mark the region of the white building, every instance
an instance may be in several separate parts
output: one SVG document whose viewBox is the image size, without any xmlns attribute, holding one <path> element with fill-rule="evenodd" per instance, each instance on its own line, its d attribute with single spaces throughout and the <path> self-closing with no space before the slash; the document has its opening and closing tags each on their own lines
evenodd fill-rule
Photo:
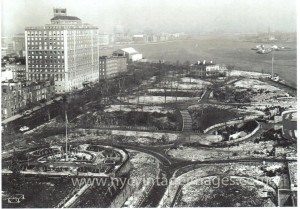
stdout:
<svg viewBox="0 0 300 209">
<path fill-rule="evenodd" d="M 116 51 L 113 52 L 113 56 L 123 56 L 127 57 L 127 60 L 130 61 L 134 62 L 137 61 L 142 60 L 143 58 L 142 54 L 138 53 L 139 52 L 134 49 L 135 48 L 129 47 L 131 48 L 126 48 L 120 49 Z"/>
<path fill-rule="evenodd" d="M 7 64 L 6 66 L 1 69 L 1 81 L 5 81 L 13 79 L 13 80 L 17 81 L 21 81 L 26 79 L 26 67 L 25 65 L 13 64 Z"/>
<path fill-rule="evenodd" d="M 1 73 L 1 82 L 13 79 L 14 78 L 13 73 L 13 72 L 14 71 L 10 70 L 6 69 L 8 70 L 2 70 Z"/>
<path fill-rule="evenodd" d="M 78 17 L 68 16 L 66 9 L 54 8 L 54 16 L 51 20 L 51 24 L 47 24 L 42 27 L 28 27 L 25 29 L 26 65 L 27 78 L 32 81 L 47 80 L 54 80 L 55 84 L 55 89 L 57 94 L 68 92 L 74 89 L 78 89 L 83 87 L 83 83 L 92 81 L 96 81 L 99 77 L 99 59 L 98 28 L 88 24 L 82 23 Z"/>
</svg>

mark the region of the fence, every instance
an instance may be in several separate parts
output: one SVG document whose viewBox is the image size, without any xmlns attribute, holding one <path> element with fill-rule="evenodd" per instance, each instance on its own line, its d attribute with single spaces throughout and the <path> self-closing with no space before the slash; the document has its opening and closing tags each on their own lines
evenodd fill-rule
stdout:
<svg viewBox="0 0 300 209">
<path fill-rule="evenodd" d="M 98 125 L 100 126 L 95 126 L 92 128 L 97 129 L 115 129 L 128 130 L 132 130 L 149 131 L 156 131 L 160 130 L 156 127 L 152 127 L 138 126 L 127 126 L 111 125 Z M 78 128 L 90 128 L 90 126 L 78 126 Z"/>
<path fill-rule="evenodd" d="M 245 122 L 250 120 L 254 120 L 258 118 L 260 116 L 256 116 L 256 115 L 254 116 L 248 116 L 244 118 L 244 120 L 237 118 L 234 119 L 230 121 L 219 123 L 209 127 L 202 132 L 205 133 L 206 133 L 215 128 L 224 126 L 228 125 L 232 125 L 238 123 Z"/>
<path fill-rule="evenodd" d="M 255 134 L 256 134 L 256 132 L 260 129 L 260 125 L 256 120 L 257 126 L 250 134 L 249 134 L 243 137 L 237 139 L 231 140 L 226 142 L 226 144 L 230 144 L 238 142 L 240 142 L 251 137 Z"/>
</svg>

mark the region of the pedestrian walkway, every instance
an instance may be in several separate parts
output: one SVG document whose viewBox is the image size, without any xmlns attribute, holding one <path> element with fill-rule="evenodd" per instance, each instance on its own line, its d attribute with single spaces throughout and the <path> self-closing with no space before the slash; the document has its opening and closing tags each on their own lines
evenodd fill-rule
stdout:
<svg viewBox="0 0 300 209">
<path fill-rule="evenodd" d="M 182 131 L 191 131 L 192 129 L 192 119 L 188 111 L 186 110 L 181 110 L 180 112 L 182 116 L 183 122 L 183 127 Z"/>
</svg>

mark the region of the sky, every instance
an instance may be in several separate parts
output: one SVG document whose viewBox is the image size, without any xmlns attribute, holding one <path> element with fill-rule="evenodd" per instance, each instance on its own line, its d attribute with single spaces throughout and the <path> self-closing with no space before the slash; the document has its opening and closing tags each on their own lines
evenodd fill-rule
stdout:
<svg viewBox="0 0 300 209">
<path fill-rule="evenodd" d="M 23 32 L 26 26 L 42 26 L 49 23 L 53 15 L 53 7 L 60 7 L 67 8 L 67 14 L 71 16 L 77 16 L 85 23 L 89 23 L 99 27 L 101 33 L 111 33 L 115 25 L 121 25 L 132 32 L 141 32 L 146 29 L 150 29 L 155 32 L 194 32 L 198 33 L 211 31 L 222 32 L 245 33 L 267 32 L 269 26 L 272 31 L 277 31 L 296 32 L 296 0 L 1 0 L 1 32 L 2 36 L 8 36 Z"/>
</svg>

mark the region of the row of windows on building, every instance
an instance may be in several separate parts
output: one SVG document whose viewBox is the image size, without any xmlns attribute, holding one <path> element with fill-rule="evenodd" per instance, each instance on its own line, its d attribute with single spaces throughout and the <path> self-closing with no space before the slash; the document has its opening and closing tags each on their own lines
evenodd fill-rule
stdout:
<svg viewBox="0 0 300 209">
<path fill-rule="evenodd" d="M 64 70 L 62 69 L 28 69 L 28 70 L 30 73 L 35 72 L 64 72 Z"/>
<path fill-rule="evenodd" d="M 28 37 L 27 40 L 30 41 L 42 41 L 42 38 L 45 42 L 46 41 L 50 40 L 49 41 L 55 40 L 53 41 L 59 40 L 57 41 L 64 40 L 64 38 L 59 38 L 61 37 L 55 38 L 51 38 L 47 37 L 41 38 L 36 38 L 38 37 L 34 38 Z"/>
<path fill-rule="evenodd" d="M 44 36 L 58 36 L 56 37 L 62 36 L 64 35 L 64 31 L 52 31 L 47 30 L 43 31 L 29 31 L 28 30 L 27 35 L 32 37 L 37 36 L 35 37 Z M 81 35 L 86 36 L 87 34 L 91 34 L 91 30 L 70 30 L 66 33 L 69 35 Z M 96 29 L 94 32 L 95 35 L 99 33 L 98 32 Z M 47 27 L 47 29 L 51 29 L 51 27 Z"/>
<path fill-rule="evenodd" d="M 28 65 L 29 68 L 40 68 L 38 67 L 47 68 L 48 66 L 48 65 Z M 64 68 L 65 65 L 49 65 L 49 69 L 50 68 L 58 68 L 56 67 L 60 68 L 60 67 Z"/>
<path fill-rule="evenodd" d="M 64 56 L 59 56 L 61 55 L 55 56 L 49 56 L 46 55 L 42 56 L 28 56 L 28 59 L 49 59 L 47 58 L 54 59 L 64 59 Z"/>
<path fill-rule="evenodd" d="M 30 46 L 28 46 L 29 51 L 31 49 L 47 50 L 60 49 L 64 49 L 64 47 L 62 46 L 56 46 L 48 45 L 46 46 L 36 45 L 32 47 Z M 76 45 L 75 49 L 74 47 L 70 45 L 70 49 L 74 50 L 74 49 L 78 50 L 81 49 L 85 49 L 89 50 L 90 48 L 91 47 L 86 44 L 79 44 L 81 45 Z M 97 45 L 93 48 L 97 49 Z"/>
<path fill-rule="evenodd" d="M 28 60 L 28 64 L 44 64 L 48 63 L 53 64 L 51 63 L 55 64 L 58 63 L 56 64 L 63 63 L 64 63 L 64 60 L 49 60 L 51 61 L 47 60 L 42 60 L 38 59 L 40 60 Z"/>
<path fill-rule="evenodd" d="M 64 32 L 62 31 L 31 31 L 26 34 L 29 36 L 63 36 L 64 34 Z"/>
<path fill-rule="evenodd" d="M 29 51 L 28 55 L 29 54 L 33 54 L 31 55 L 37 54 L 35 55 L 42 54 L 64 54 L 64 51 Z"/>
<path fill-rule="evenodd" d="M 60 49 L 64 49 L 64 47 L 59 47 L 61 46 L 56 47 L 55 45 L 55 47 L 49 46 L 50 47 L 46 46 L 42 47 L 44 46 L 36 46 L 34 47 L 28 47 L 29 50 L 33 49 L 34 51 L 34 49 L 43 50 L 51 50 L 55 49 L 53 50 Z"/>
<path fill-rule="evenodd" d="M 62 74 L 30 74 L 29 77 L 30 80 L 48 80 L 52 78 L 53 79 L 55 80 L 53 81 L 64 81 L 64 75 Z"/>
<path fill-rule="evenodd" d="M 50 30 L 67 29 L 71 29 L 71 31 L 77 30 L 80 29 L 86 29 L 90 30 L 93 29 L 94 31 L 99 29 L 95 27 L 91 27 L 90 25 L 76 25 L 78 24 L 74 25 L 56 25 L 52 24 L 54 25 L 50 25 L 43 27 L 42 28 L 43 29 Z M 41 27 L 40 26 L 39 31 L 41 28 Z M 67 23 L 70 24 L 70 22 Z M 36 30 L 36 28 L 33 29 Z M 68 34 L 70 34 L 69 31 Z M 97 32 L 98 34 L 98 31 Z"/>
<path fill-rule="evenodd" d="M 33 46 L 36 45 L 40 46 L 41 45 L 47 46 L 50 45 L 64 45 L 64 42 L 63 41 L 49 42 L 30 42 L 32 41 L 28 42 L 28 46 L 33 45 Z"/>
</svg>

